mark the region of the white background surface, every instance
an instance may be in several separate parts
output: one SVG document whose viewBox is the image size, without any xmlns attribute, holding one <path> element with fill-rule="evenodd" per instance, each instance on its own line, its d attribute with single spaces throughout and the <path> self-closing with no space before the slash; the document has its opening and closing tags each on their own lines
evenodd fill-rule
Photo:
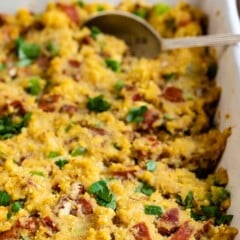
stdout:
<svg viewBox="0 0 240 240">
<path fill-rule="evenodd" d="M 227 147 L 220 164 L 221 165 L 227 168 L 230 178 L 228 187 L 232 194 L 232 204 L 229 213 L 234 214 L 232 225 L 240 229 L 240 105 L 240 46 L 235 46 L 224 49 L 219 49 L 219 70 L 217 78 L 217 82 L 222 88 L 222 96 L 219 105 L 220 116 L 217 120 L 220 124 L 220 128 L 223 129 L 227 127 L 232 127 L 232 134 L 229 139 Z M 209 33 L 216 33 L 231 32 L 240 33 L 240 24 L 236 8 L 236 0 L 189 0 L 189 2 L 201 8 L 209 15 L 210 19 Z M 14 12 L 21 7 L 26 7 L 37 12 L 42 11 L 48 0 L 0 0 L 0 12 L 4 12 L 9 13 Z M 165 0 L 161 1 L 173 4 L 177 2 L 177 0 Z M 157 0 L 147 1 L 150 3 L 162 2 Z M 106 1 L 105 2 L 116 3 L 120 1 Z M 230 119 L 226 119 L 226 114 L 230 115 Z M 95 0 L 95 2 L 104 2 L 100 0 Z M 93 0 L 89 0 L 88 2 L 94 2 Z M 235 239 L 240 239 L 240 234 L 239 236 Z"/>
</svg>

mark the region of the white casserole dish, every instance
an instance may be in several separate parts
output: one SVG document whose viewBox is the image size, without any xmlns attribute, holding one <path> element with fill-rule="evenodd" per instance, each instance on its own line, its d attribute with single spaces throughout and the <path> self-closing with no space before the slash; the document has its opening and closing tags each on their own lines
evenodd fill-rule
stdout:
<svg viewBox="0 0 240 240">
<path fill-rule="evenodd" d="M 227 147 L 220 163 L 220 165 L 225 167 L 228 171 L 229 175 L 229 183 L 228 187 L 232 194 L 232 203 L 228 213 L 235 215 L 231 225 L 240 229 L 240 206 L 239 208 L 240 198 L 239 184 L 240 182 L 240 158 L 238 155 L 240 152 L 239 148 L 240 130 L 240 108 L 237 103 L 240 103 L 240 46 L 234 46 L 232 47 L 218 49 L 219 70 L 217 77 L 217 84 L 222 87 L 222 94 L 216 117 L 216 121 L 221 129 L 232 127 L 232 134 L 228 141 Z M 236 0 L 189 0 L 189 2 L 202 9 L 206 13 L 207 13 L 210 19 L 209 33 L 218 33 L 229 32 L 240 33 L 240 23 L 237 12 L 236 4 Z M 48 0 L 35 1 L 33 0 L 0 0 L 0 12 L 12 13 L 21 7 L 26 7 L 34 11 L 42 11 Z M 168 4 L 173 4 L 179 1 L 178 0 L 165 0 Z M 149 0 L 149 3 L 163 2 L 164 0 Z M 114 0 L 104 1 L 117 4 L 120 1 Z M 103 0 L 90 0 L 87 2 L 103 2 Z M 240 240 L 240 235 L 235 238 Z"/>
</svg>

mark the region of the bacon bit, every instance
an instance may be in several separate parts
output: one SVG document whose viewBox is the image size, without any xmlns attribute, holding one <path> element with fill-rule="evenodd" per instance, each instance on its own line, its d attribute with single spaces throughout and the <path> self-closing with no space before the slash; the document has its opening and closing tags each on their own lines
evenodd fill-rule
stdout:
<svg viewBox="0 0 240 240">
<path fill-rule="evenodd" d="M 31 216 L 33 217 L 29 217 L 23 222 L 18 221 L 16 225 L 17 227 L 26 229 L 27 230 L 32 234 L 35 234 L 39 227 L 39 224 L 37 220 L 37 217 Z"/>
<path fill-rule="evenodd" d="M 144 222 L 141 222 L 139 223 L 134 226 L 133 227 L 134 231 L 133 233 L 135 240 L 151 240 L 151 239 L 148 228 Z"/>
<path fill-rule="evenodd" d="M 93 43 L 94 41 L 92 37 L 90 36 L 85 36 L 82 40 L 83 44 L 89 45 Z"/>
<path fill-rule="evenodd" d="M 150 136 L 152 135 L 148 136 L 147 138 L 150 142 L 154 142 L 154 144 L 157 140 L 158 141 L 156 137 L 157 136 Z"/>
<path fill-rule="evenodd" d="M 184 27 L 188 25 L 191 21 L 191 19 L 182 19 L 178 24 L 180 27 Z"/>
<path fill-rule="evenodd" d="M 15 109 L 16 109 L 18 114 L 23 115 L 26 113 L 26 112 L 21 101 L 17 100 L 15 100 L 11 102 L 10 105 L 11 106 Z"/>
<path fill-rule="evenodd" d="M 174 233 L 180 228 L 178 227 L 174 227 L 169 230 L 167 228 L 163 227 L 159 227 L 158 230 L 159 233 L 163 236 L 169 236 Z"/>
<path fill-rule="evenodd" d="M 171 238 L 171 240 L 186 240 L 190 239 L 191 235 L 192 235 L 193 229 L 189 226 L 188 222 L 184 222 L 183 224 L 178 230 Z"/>
<path fill-rule="evenodd" d="M 66 104 L 62 106 L 59 110 L 60 113 L 67 113 L 71 116 L 77 111 L 77 107 L 73 105 L 70 105 Z"/>
<path fill-rule="evenodd" d="M 77 201 L 78 205 L 82 206 L 81 207 L 81 211 L 84 215 L 88 215 L 93 213 L 93 209 L 91 203 L 87 200 L 83 198 L 81 198 Z"/>
<path fill-rule="evenodd" d="M 192 19 L 191 15 L 188 15 L 186 16 L 179 21 L 178 26 L 183 27 L 184 27 L 189 24 L 192 20 Z"/>
<path fill-rule="evenodd" d="M 79 140 L 79 137 L 71 137 L 73 138 L 69 138 L 69 139 L 64 141 L 64 144 L 68 145 Z"/>
<path fill-rule="evenodd" d="M 8 109 L 8 104 L 4 104 L 4 105 L 0 107 L 0 116 L 2 116 L 7 113 Z"/>
<path fill-rule="evenodd" d="M 179 212 L 177 208 L 174 208 L 167 210 L 162 217 L 157 220 L 157 228 L 159 233 L 164 236 L 169 236 L 173 233 L 174 233 L 178 230 L 179 218 Z"/>
<path fill-rule="evenodd" d="M 71 188 L 69 194 L 68 193 L 69 197 L 73 200 L 75 200 L 79 199 L 80 196 L 85 193 L 86 190 L 85 189 L 83 185 L 79 183 L 75 182 L 77 183 L 73 183 L 71 186 Z"/>
<path fill-rule="evenodd" d="M 126 85 L 125 88 L 127 91 L 131 91 L 135 89 L 136 89 L 136 87 L 132 85 Z"/>
<path fill-rule="evenodd" d="M 169 230 L 167 228 L 163 227 L 158 227 L 158 233 L 159 233 L 163 236 L 170 236 L 171 234 Z"/>
<path fill-rule="evenodd" d="M 80 18 L 77 10 L 75 7 L 75 6 L 62 3 L 57 3 L 57 6 L 68 16 L 71 21 L 77 24 L 81 23 L 80 22 Z"/>
<path fill-rule="evenodd" d="M 115 240 L 115 236 L 114 233 L 111 233 L 110 238 L 111 236 L 111 240 Z"/>
<path fill-rule="evenodd" d="M 19 237 L 20 233 L 20 229 L 15 227 L 12 227 L 11 229 L 0 233 L 0 240 L 18 240 L 20 236 Z"/>
<path fill-rule="evenodd" d="M 206 233 L 207 235 L 212 225 L 213 224 L 209 221 L 203 225 L 202 229 L 199 229 L 194 235 L 194 236 L 196 240 L 200 240 L 202 236 L 203 237 L 206 236 Z"/>
<path fill-rule="evenodd" d="M 127 170 L 125 171 L 121 171 L 113 172 L 113 175 L 124 179 L 130 179 L 134 177 L 135 177 L 136 170 Z"/>
<path fill-rule="evenodd" d="M 142 99 L 142 96 L 138 93 L 137 93 L 133 95 L 132 98 L 133 101 L 138 101 Z"/>
<path fill-rule="evenodd" d="M 107 131 L 101 128 L 95 127 L 89 127 L 89 129 L 93 131 L 95 133 L 102 136 L 107 135 Z"/>
<path fill-rule="evenodd" d="M 68 64 L 72 67 L 76 68 L 80 67 L 81 63 L 77 60 L 73 59 L 69 59 L 71 60 L 68 60 Z"/>
<path fill-rule="evenodd" d="M 160 221 L 166 222 L 171 224 L 173 225 L 177 225 L 179 220 L 179 210 L 176 208 L 172 208 L 170 209 L 164 213 L 164 214 L 160 219 Z"/>
<path fill-rule="evenodd" d="M 41 109 L 46 112 L 51 112 L 55 111 L 55 103 L 59 101 L 62 96 L 60 95 L 55 94 L 55 95 L 46 96 L 46 95 L 44 96 L 40 99 L 38 104 Z"/>
<path fill-rule="evenodd" d="M 144 116 L 144 120 L 142 124 L 142 125 L 144 129 L 148 129 L 152 128 L 152 124 L 153 125 L 155 121 L 159 119 L 159 117 L 158 113 L 153 111 L 154 110 L 147 110 L 149 111 L 145 112 Z"/>
<path fill-rule="evenodd" d="M 21 156 L 18 163 L 16 163 L 20 166 L 21 166 L 24 160 L 31 156 L 31 154 L 28 154 L 24 156 Z"/>
<path fill-rule="evenodd" d="M 44 29 L 44 25 L 40 20 L 36 20 L 33 24 L 33 26 L 32 24 L 33 29 L 38 30 L 39 30 L 39 31 Z"/>
<path fill-rule="evenodd" d="M 62 195 L 64 196 L 61 196 L 56 206 L 55 207 L 54 212 L 59 216 L 68 215 L 70 214 L 72 209 L 72 205 L 70 201 L 70 200 L 67 195 Z"/>
<path fill-rule="evenodd" d="M 78 62 L 80 61 L 73 59 L 69 59 L 67 63 L 67 67 L 62 70 L 62 73 L 72 78 L 76 81 L 80 81 L 81 79 L 82 74 L 81 73 L 81 62 Z"/>
<path fill-rule="evenodd" d="M 53 186 L 52 189 L 54 191 L 59 193 L 61 190 L 60 186 L 57 184 Z"/>
<path fill-rule="evenodd" d="M 45 70 L 49 68 L 50 62 L 50 58 L 45 56 L 41 56 L 37 59 L 36 63 L 41 69 Z"/>
<path fill-rule="evenodd" d="M 12 38 L 11 34 L 12 28 L 10 25 L 4 25 L 1 27 L 1 31 L 0 32 L 2 36 L 2 42 L 6 44 L 6 43 L 10 42 L 10 41 Z"/>
<path fill-rule="evenodd" d="M 152 147 L 155 147 L 160 145 L 160 142 L 156 137 L 152 136 L 148 136 L 147 138 L 149 142 L 150 142 Z"/>
<path fill-rule="evenodd" d="M 163 94 L 163 97 L 167 100 L 173 102 L 180 102 L 184 100 L 183 98 L 183 94 L 182 90 L 176 87 L 170 87 L 166 88 Z"/>
<path fill-rule="evenodd" d="M 1 13 L 0 14 L 0 26 L 4 25 L 6 22 L 6 15 L 5 15 Z"/>
<path fill-rule="evenodd" d="M 47 216 L 41 219 L 41 220 L 44 226 L 50 229 L 51 229 L 52 232 L 55 233 L 59 230 L 58 229 L 56 225 L 53 221 L 49 216 Z"/>
<path fill-rule="evenodd" d="M 79 192 L 78 190 L 78 194 L 80 194 L 80 195 L 85 193 L 86 192 L 85 187 L 81 184 L 78 185 Z"/>
<path fill-rule="evenodd" d="M 9 108 L 12 107 L 17 111 L 16 113 L 20 115 L 24 115 L 26 112 L 21 101 L 17 100 L 15 100 L 13 101 L 8 104 L 4 104 L 4 105 L 0 107 L 0 116 L 5 115 L 3 114 L 8 114 L 10 110 Z"/>
</svg>

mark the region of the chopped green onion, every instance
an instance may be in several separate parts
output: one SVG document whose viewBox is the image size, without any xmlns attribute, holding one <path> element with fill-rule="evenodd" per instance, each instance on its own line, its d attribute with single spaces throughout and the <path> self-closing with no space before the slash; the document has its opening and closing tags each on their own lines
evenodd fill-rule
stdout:
<svg viewBox="0 0 240 240">
<path fill-rule="evenodd" d="M 100 12 L 105 10 L 105 8 L 101 5 L 100 4 L 97 8 L 97 11 Z"/>
<path fill-rule="evenodd" d="M 113 145 L 114 148 L 118 150 L 121 150 L 122 149 L 120 145 L 118 143 L 114 142 Z"/>
<path fill-rule="evenodd" d="M 46 48 L 46 49 L 52 57 L 56 56 L 57 55 L 59 51 L 59 47 L 57 43 L 55 42 L 51 42 L 51 41 L 47 43 Z"/>
<path fill-rule="evenodd" d="M 137 187 L 136 192 L 140 192 L 148 196 L 152 196 L 150 195 L 155 192 L 155 189 L 147 183 L 141 182 L 139 186 Z"/>
<path fill-rule="evenodd" d="M 13 203 L 11 207 L 12 212 L 16 213 L 17 212 L 21 209 L 22 209 L 22 204 L 19 202 L 17 201 Z"/>
<path fill-rule="evenodd" d="M 55 151 L 51 151 L 49 152 L 47 157 L 50 158 L 54 158 L 60 156 L 60 153 Z"/>
<path fill-rule="evenodd" d="M 6 64 L 2 64 L 4 63 L 0 64 L 0 71 L 4 71 L 2 70 L 6 69 Z"/>
<path fill-rule="evenodd" d="M 230 224 L 232 220 L 233 216 L 234 215 L 226 215 L 222 214 L 220 209 L 216 206 L 212 205 L 214 206 L 201 206 L 201 213 L 197 213 L 191 210 L 191 218 L 195 219 L 197 221 L 204 221 L 211 218 L 215 218 L 214 224 L 217 225 L 226 224 Z"/>
<path fill-rule="evenodd" d="M 83 147 L 79 147 L 75 149 L 71 152 L 71 156 L 75 157 L 76 156 L 83 155 L 87 153 L 87 149 Z"/>
<path fill-rule="evenodd" d="M 206 220 L 206 217 L 201 214 L 196 212 L 192 210 L 191 210 L 190 214 L 191 218 L 192 218 L 197 221 L 202 221 Z"/>
<path fill-rule="evenodd" d="M 40 78 L 36 77 L 32 77 L 34 78 L 29 79 L 28 83 L 27 90 L 31 95 L 37 96 L 41 93 L 42 89 L 42 87 L 40 83 Z"/>
<path fill-rule="evenodd" d="M 55 160 L 55 165 L 57 165 L 61 170 L 68 162 L 69 164 L 69 161 L 65 159 L 60 159 L 56 161 Z"/>
<path fill-rule="evenodd" d="M 231 222 L 233 218 L 233 215 L 223 215 L 221 216 L 215 220 L 215 224 L 218 225 L 225 224 L 229 225 Z"/>
<path fill-rule="evenodd" d="M 99 181 L 98 181 L 92 184 L 89 189 L 89 191 L 88 189 L 89 193 L 94 194 L 98 194 L 96 193 L 101 192 L 105 189 L 103 188 L 106 188 L 106 184 L 107 184 L 106 180 L 101 180 Z"/>
<path fill-rule="evenodd" d="M 206 179 L 209 173 L 209 171 L 205 168 L 201 168 L 199 167 L 195 170 L 195 174 L 197 178 L 202 179 Z"/>
<path fill-rule="evenodd" d="M 210 192 L 208 197 L 209 197 L 210 202 L 214 205 L 219 205 L 224 201 L 230 197 L 230 192 L 223 187 L 214 187 L 213 189 L 212 187 L 212 192 Z"/>
<path fill-rule="evenodd" d="M 152 205 L 148 205 L 146 206 L 145 206 L 144 210 L 145 214 L 150 215 L 154 215 L 161 216 L 163 213 L 162 208 L 159 206 Z"/>
<path fill-rule="evenodd" d="M 171 19 L 167 19 L 165 22 L 165 26 L 166 24 L 167 29 L 174 29 L 176 22 L 174 18 L 169 18 Z"/>
<path fill-rule="evenodd" d="M 66 125 L 65 130 L 65 132 L 69 132 L 70 130 L 74 125 L 73 121 L 72 123 L 71 121 L 70 123 Z"/>
<path fill-rule="evenodd" d="M 184 201 L 182 200 L 181 196 L 178 195 L 176 199 L 176 202 L 180 205 L 186 208 L 192 208 L 194 204 L 194 199 L 193 194 L 190 190 L 190 193 L 189 191 Z"/>
<path fill-rule="evenodd" d="M 78 0 L 74 2 L 78 5 L 78 6 L 83 7 L 85 6 L 85 2 L 82 0 Z"/>
<path fill-rule="evenodd" d="M 8 220 L 12 217 L 12 213 L 10 212 L 8 212 L 7 215 L 7 220 Z"/>
<path fill-rule="evenodd" d="M 162 15 L 168 12 L 169 12 L 170 8 L 169 5 L 168 5 L 165 3 L 160 3 L 154 6 L 155 13 L 156 12 L 158 15 Z"/>
<path fill-rule="evenodd" d="M 230 196 L 230 192 L 226 189 L 222 187 L 218 187 L 221 189 L 219 189 L 218 200 L 222 202 L 223 201 L 229 198 Z"/>
<path fill-rule="evenodd" d="M 209 79 L 214 79 L 216 77 L 218 69 L 218 67 L 217 63 L 212 63 L 208 66 L 207 73 L 208 74 L 206 74 Z"/>
<path fill-rule="evenodd" d="M 125 84 L 123 81 L 120 80 L 116 82 L 114 86 L 114 89 L 119 92 L 124 88 Z"/>
<path fill-rule="evenodd" d="M 202 205 L 201 210 L 205 216 L 209 219 L 210 218 L 218 217 L 221 213 L 220 214 L 220 209 L 216 206 L 203 206 Z"/>
<path fill-rule="evenodd" d="M 144 119 L 143 115 L 145 114 L 143 113 L 146 113 L 148 109 L 147 106 L 142 106 L 138 108 L 134 108 L 130 109 L 130 110 L 126 118 L 127 123 L 128 122 L 132 122 L 139 123 L 143 121 Z"/>
<path fill-rule="evenodd" d="M 8 193 L 4 191 L 0 191 L 0 206 L 8 206 L 10 202 L 11 198 L 9 194 Z"/>
<path fill-rule="evenodd" d="M 30 171 L 30 174 L 33 175 L 40 176 L 44 177 L 44 173 L 40 171 Z"/>
<path fill-rule="evenodd" d="M 12 137 L 16 134 L 19 134 L 24 126 L 25 127 L 26 127 L 31 117 L 31 113 L 28 112 L 23 115 L 25 116 L 21 116 L 21 120 L 17 122 L 14 121 L 11 116 L 6 116 L 6 115 L 0 118 L 0 139 L 4 140 Z"/>
<path fill-rule="evenodd" d="M 94 195 L 96 200 L 99 205 L 109 208 L 116 209 L 116 201 L 115 197 L 111 192 L 108 187 L 107 184 L 106 180 L 100 180 L 100 181 L 93 183 L 90 187 L 88 191 L 89 191 L 89 193 Z"/>
<path fill-rule="evenodd" d="M 163 74 L 162 77 L 167 81 L 169 81 L 175 79 L 177 76 L 177 74 L 173 72 L 174 73 Z"/>
<path fill-rule="evenodd" d="M 190 191 L 187 195 L 185 199 L 185 204 L 186 208 L 192 208 L 193 206 L 194 197 L 193 199 L 193 193 Z"/>
<path fill-rule="evenodd" d="M 26 66 L 30 64 L 31 64 L 32 60 L 33 60 L 37 59 L 40 55 L 40 47 L 38 44 L 30 43 L 26 43 L 24 39 L 20 37 L 16 41 L 16 45 L 17 55 L 19 59 L 18 67 L 19 66 Z"/>
<path fill-rule="evenodd" d="M 99 96 L 93 98 L 89 98 L 88 102 L 87 103 L 87 107 L 90 111 L 99 112 L 103 112 L 109 110 L 111 106 L 110 103 L 103 99 L 103 95 L 99 95 Z"/>
<path fill-rule="evenodd" d="M 109 58 L 110 59 L 106 59 L 105 62 L 107 67 L 111 69 L 111 70 L 115 72 L 119 72 L 120 70 L 120 63 L 117 61 L 113 59 Z"/>
<path fill-rule="evenodd" d="M 21 59 L 23 60 L 19 60 L 17 64 L 18 67 L 25 67 L 31 64 L 32 62 L 32 60 L 28 59 Z"/>
<path fill-rule="evenodd" d="M 36 20 L 40 21 L 42 16 L 42 13 L 35 13 L 34 17 L 35 19 Z"/>
<path fill-rule="evenodd" d="M 102 32 L 101 31 L 98 27 L 94 26 L 92 27 L 91 28 L 91 37 L 96 40 L 98 35 Z"/>
<path fill-rule="evenodd" d="M 163 115 L 163 119 L 169 121 L 174 120 L 174 117 L 169 116 L 171 115 L 165 114 Z"/>
<path fill-rule="evenodd" d="M 146 165 L 146 169 L 151 172 L 155 171 L 157 167 L 157 162 L 152 160 L 148 160 L 150 161 L 147 161 Z"/>
<path fill-rule="evenodd" d="M 132 13 L 135 15 L 141 18 L 145 19 L 147 16 L 147 10 L 142 8 L 140 8 L 136 10 Z"/>
</svg>

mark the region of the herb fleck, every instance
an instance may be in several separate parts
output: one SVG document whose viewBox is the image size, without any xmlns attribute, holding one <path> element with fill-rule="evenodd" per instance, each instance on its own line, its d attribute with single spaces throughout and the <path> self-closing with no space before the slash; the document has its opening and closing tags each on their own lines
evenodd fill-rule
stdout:
<svg viewBox="0 0 240 240">
<path fill-rule="evenodd" d="M 157 162 L 153 160 L 148 160 L 150 161 L 147 161 L 146 165 L 146 169 L 151 172 L 155 171 L 157 166 Z"/>
<path fill-rule="evenodd" d="M 159 206 L 152 205 L 148 205 L 146 206 L 145 206 L 144 210 L 145 214 L 150 215 L 154 215 L 161 216 L 163 213 L 162 208 Z"/>
<path fill-rule="evenodd" d="M 108 187 L 107 184 L 106 180 L 100 180 L 100 181 L 93 183 L 90 187 L 88 191 L 89 191 L 89 193 L 94 195 L 96 200 L 99 205 L 109 208 L 116 209 L 116 201 L 115 197 L 111 192 Z"/>
<path fill-rule="evenodd" d="M 147 106 L 142 106 L 138 108 L 134 108 L 130 109 L 130 110 L 126 118 L 127 123 L 128 122 L 132 122 L 139 123 L 143 121 L 144 119 L 143 115 L 145 114 L 143 113 L 146 113 L 148 109 Z"/>
<path fill-rule="evenodd" d="M 99 95 L 99 96 L 93 98 L 89 98 L 87 103 L 87 107 L 90 111 L 99 112 L 99 113 L 102 112 L 109 110 L 111 106 L 110 103 L 105 100 L 104 101 L 103 95 Z"/>
<path fill-rule="evenodd" d="M 57 165 L 60 169 L 64 169 L 63 168 L 67 163 L 69 163 L 69 161 L 65 159 L 60 159 L 56 161 L 55 160 L 55 165 Z"/>
</svg>

